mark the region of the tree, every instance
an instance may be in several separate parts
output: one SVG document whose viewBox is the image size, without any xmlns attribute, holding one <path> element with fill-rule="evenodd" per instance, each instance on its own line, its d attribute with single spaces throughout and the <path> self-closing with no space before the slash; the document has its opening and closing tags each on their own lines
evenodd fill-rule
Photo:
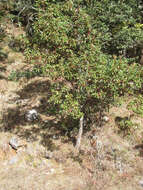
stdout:
<svg viewBox="0 0 143 190">
<path fill-rule="evenodd" d="M 51 78 L 52 82 L 52 94 L 49 100 L 50 103 L 53 103 L 59 107 L 58 112 L 64 117 L 71 117 L 74 119 L 80 119 L 80 137 L 82 133 L 84 115 L 88 116 L 93 112 L 100 110 L 101 112 L 113 101 L 115 96 L 121 95 L 127 92 L 131 92 L 130 82 L 134 82 L 139 89 L 141 87 L 142 79 L 142 70 L 138 64 L 136 64 L 129 66 L 126 53 L 129 48 L 133 48 L 138 42 L 142 40 L 142 28 L 141 19 L 136 1 L 118 1 L 114 2 L 109 0 L 96 1 L 87 1 L 83 0 L 77 1 L 67 0 L 69 1 L 43 0 L 36 0 L 35 9 L 37 10 L 35 19 L 32 25 L 33 33 L 27 42 L 27 48 L 25 52 L 28 60 L 34 59 L 34 58 L 39 56 L 41 61 L 40 66 L 43 70 L 44 74 Z M 79 147 L 80 142 L 77 146 Z"/>
</svg>

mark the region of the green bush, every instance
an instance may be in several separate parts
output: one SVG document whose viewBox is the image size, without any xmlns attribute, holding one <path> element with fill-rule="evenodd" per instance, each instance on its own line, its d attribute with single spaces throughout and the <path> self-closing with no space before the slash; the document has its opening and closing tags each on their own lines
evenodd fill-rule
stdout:
<svg viewBox="0 0 143 190">
<path fill-rule="evenodd" d="M 35 64 L 39 64 L 43 69 L 44 74 L 51 78 L 52 82 L 52 94 L 49 101 L 60 107 L 59 112 L 64 116 L 71 116 L 76 119 L 84 115 L 95 111 L 105 109 L 113 101 L 115 96 L 119 96 L 133 91 L 130 82 L 132 82 L 136 85 L 138 89 L 141 87 L 142 79 L 142 68 L 137 64 L 129 66 L 127 57 L 123 57 L 125 51 L 138 43 L 142 38 L 141 32 L 143 27 L 137 27 L 141 20 L 138 7 L 136 1 L 125 2 L 121 1 L 113 2 L 108 0 L 98 1 L 92 1 L 92 5 L 89 1 L 74 1 L 36 0 L 35 9 L 37 10 L 35 20 L 31 26 L 33 30 L 32 38 L 30 37 L 26 42 L 27 48 L 25 52 L 28 61 Z M 118 55 L 116 56 L 112 56 L 112 52 Z M 39 59 L 38 63 L 34 60 L 38 58 Z"/>
<path fill-rule="evenodd" d="M 32 78 L 36 76 L 43 76 L 43 74 L 42 69 L 35 66 L 32 70 L 18 71 L 12 71 L 8 77 L 8 80 L 14 81 L 18 81 L 19 79 L 24 77 L 28 79 Z"/>
<path fill-rule="evenodd" d="M 143 99 L 142 95 L 141 95 L 137 97 L 131 101 L 128 105 L 128 109 L 132 110 L 133 112 L 141 116 L 143 116 Z"/>
<path fill-rule="evenodd" d="M 123 137 L 129 136 L 128 137 L 133 134 L 135 134 L 135 130 L 139 128 L 139 127 L 137 123 L 133 123 L 130 117 L 122 117 L 124 118 L 120 117 L 116 117 L 115 120 L 116 125 L 117 123 L 118 129 L 118 133 L 122 135 L 123 135 Z"/>
<path fill-rule="evenodd" d="M 142 20 L 142 10 L 143 5 L 142 1 L 129 0 L 125 1 L 120 0 L 116 1 L 104 0 L 99 1 L 97 0 L 98 1 L 93 1 L 94 3 L 94 7 L 93 5 L 89 6 L 88 11 L 89 9 L 89 13 L 93 19 L 93 28 L 95 28 L 98 32 L 101 43 L 102 50 L 110 54 L 115 54 L 119 55 L 129 56 L 129 54 L 128 50 L 134 49 L 134 51 L 137 51 L 140 43 L 143 39 Z M 127 54 L 128 51 L 128 55 Z"/>
</svg>

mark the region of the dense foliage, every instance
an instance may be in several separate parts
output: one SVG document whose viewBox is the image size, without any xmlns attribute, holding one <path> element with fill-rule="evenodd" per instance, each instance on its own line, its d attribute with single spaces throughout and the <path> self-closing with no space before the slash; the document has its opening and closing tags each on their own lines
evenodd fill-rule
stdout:
<svg viewBox="0 0 143 190">
<path fill-rule="evenodd" d="M 30 1 L 30 6 L 26 6 L 26 8 L 17 15 L 22 18 L 27 10 L 29 16 L 27 25 L 31 32 L 29 36 L 25 39 L 25 54 L 29 63 L 38 64 L 38 68 L 41 69 L 44 75 L 50 77 L 52 82 L 52 93 L 49 102 L 59 106 L 59 111 L 64 116 L 71 116 L 77 119 L 84 115 L 95 111 L 104 109 L 113 101 L 115 96 L 119 96 L 133 91 L 131 84 L 135 85 L 137 89 L 141 88 L 142 80 L 142 69 L 138 62 L 141 46 L 143 39 L 142 8 L 142 1 L 130 0 L 120 0 L 116 1 L 106 0 L 37 0 L 33 1 Z M 130 65 L 131 62 L 135 63 Z"/>
</svg>

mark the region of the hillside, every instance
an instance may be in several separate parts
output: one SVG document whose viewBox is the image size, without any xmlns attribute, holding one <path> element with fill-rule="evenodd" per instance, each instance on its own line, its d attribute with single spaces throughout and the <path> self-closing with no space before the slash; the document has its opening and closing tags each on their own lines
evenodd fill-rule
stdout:
<svg viewBox="0 0 143 190">
<path fill-rule="evenodd" d="M 39 64 L 39 56 L 32 65 L 27 59 L 26 55 L 22 48 L 21 41 L 21 35 L 26 36 L 25 26 L 19 26 L 15 23 L 11 21 L 11 17 L 5 15 L 1 17 L 2 38 L 0 42 L 0 122 L 0 190 L 8 190 L 12 189 L 19 190 L 30 190 L 28 189 L 38 190 L 99 190 L 103 189 L 108 190 L 139 190 L 143 189 L 143 127 L 143 102 L 142 91 L 131 93 L 120 94 L 114 100 L 102 114 L 99 110 L 91 114 L 89 120 L 85 121 L 83 131 L 80 148 L 77 152 L 75 146 L 79 125 L 78 120 L 65 117 L 56 112 L 59 108 L 52 106 L 48 101 L 51 94 L 51 84 L 56 82 L 48 76 L 38 75 L 39 72 L 33 72 L 33 65 Z M 74 86 L 75 82 L 71 81 L 65 84 L 71 86 L 67 88 L 70 93 L 78 83 Z M 75 112 L 71 109 L 72 116 L 76 114 L 82 114 L 77 110 L 75 105 Z M 64 113 L 66 115 L 70 106 L 65 108 Z M 31 109 L 36 115 L 30 117 Z M 87 93 L 91 92 L 88 88 Z"/>
</svg>

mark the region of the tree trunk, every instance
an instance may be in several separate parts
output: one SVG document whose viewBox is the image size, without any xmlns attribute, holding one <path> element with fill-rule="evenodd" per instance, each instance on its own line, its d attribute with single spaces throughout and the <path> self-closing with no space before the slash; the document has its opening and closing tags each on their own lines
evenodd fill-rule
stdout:
<svg viewBox="0 0 143 190">
<path fill-rule="evenodd" d="M 83 132 L 83 123 L 84 117 L 83 115 L 80 119 L 80 124 L 79 122 L 80 127 L 79 125 L 79 130 L 77 139 L 76 144 L 76 149 L 79 150 L 81 144 L 81 140 Z"/>
<path fill-rule="evenodd" d="M 143 65 L 143 49 L 141 49 L 141 53 L 140 60 L 140 64 Z"/>
</svg>

